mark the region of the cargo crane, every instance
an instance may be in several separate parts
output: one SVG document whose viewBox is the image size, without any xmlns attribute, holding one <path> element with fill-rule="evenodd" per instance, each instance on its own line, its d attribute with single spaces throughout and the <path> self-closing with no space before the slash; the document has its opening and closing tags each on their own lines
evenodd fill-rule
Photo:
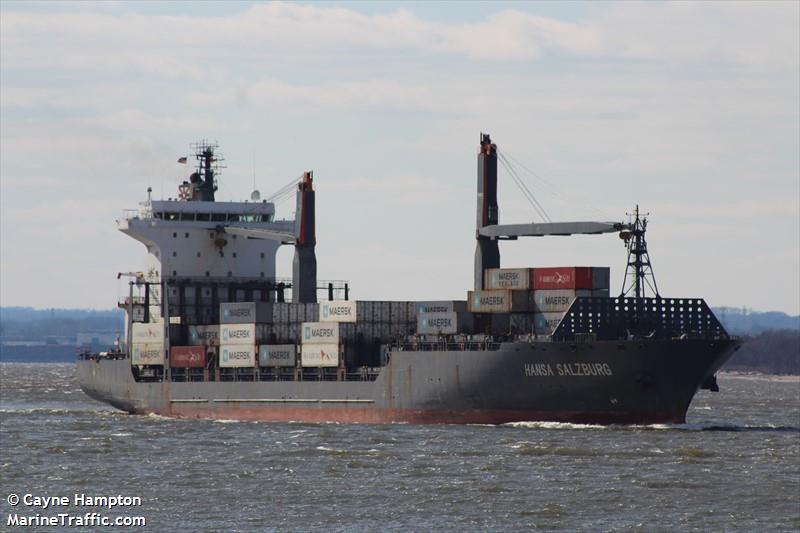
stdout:
<svg viewBox="0 0 800 533">
<path fill-rule="evenodd" d="M 476 250 L 474 280 L 475 291 L 484 289 L 484 270 L 501 267 L 498 240 L 514 240 L 524 236 L 540 237 L 545 236 L 567 236 L 575 234 L 592 235 L 635 230 L 632 226 L 624 223 L 587 221 L 579 222 L 554 222 L 519 224 L 499 224 L 499 210 L 497 200 L 497 146 L 490 140 L 490 135 L 481 133 L 478 161 Z"/>
</svg>

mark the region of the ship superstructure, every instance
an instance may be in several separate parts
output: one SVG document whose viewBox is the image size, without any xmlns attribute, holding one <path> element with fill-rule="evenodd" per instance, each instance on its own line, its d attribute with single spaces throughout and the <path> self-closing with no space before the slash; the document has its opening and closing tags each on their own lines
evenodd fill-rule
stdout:
<svg viewBox="0 0 800 533">
<path fill-rule="evenodd" d="M 295 185 L 296 220 L 275 220 L 275 206 L 255 193 L 248 202 L 218 202 L 215 198 L 221 158 L 215 145 L 205 142 L 196 145 L 197 170 L 179 188 L 179 198 L 155 201 L 150 198 L 119 222 L 120 230 L 146 245 L 146 268 L 131 274 L 130 294 L 120 305 L 126 309 L 126 336 L 118 352 L 82 355 L 78 363 L 81 386 L 89 395 L 132 413 L 155 413 L 171 416 L 307 421 L 496 423 L 531 420 L 613 423 L 683 422 L 691 399 L 700 387 L 716 389 L 714 374 L 739 345 L 727 333 L 701 298 L 647 297 L 644 288 L 655 286 L 645 239 L 646 221 L 637 210 L 631 222 L 550 222 L 500 225 L 497 197 L 497 146 L 482 133 L 478 156 L 475 279 L 473 288 L 462 301 L 348 301 L 348 287 L 317 281 L 313 174 L 306 171 Z M 522 236 L 618 233 L 627 242 L 629 255 L 623 294 L 611 296 L 608 267 L 549 267 L 501 268 L 498 241 Z M 291 280 L 276 277 L 275 255 L 281 244 L 295 247 Z M 327 297 L 317 302 L 318 290 Z"/>
</svg>

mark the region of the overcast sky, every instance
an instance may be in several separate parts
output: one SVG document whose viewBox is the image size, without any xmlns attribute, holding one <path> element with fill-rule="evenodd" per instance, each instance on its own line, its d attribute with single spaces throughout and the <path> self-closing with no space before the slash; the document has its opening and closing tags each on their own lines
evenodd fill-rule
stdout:
<svg viewBox="0 0 800 533">
<path fill-rule="evenodd" d="M 149 185 L 158 197 L 174 196 L 185 169 L 175 161 L 199 138 L 217 140 L 229 166 L 220 177 L 220 200 L 247 199 L 254 185 L 266 196 L 312 168 L 317 186 L 318 262 L 320 279 L 349 279 L 356 299 L 463 299 L 473 279 L 476 156 L 480 132 L 489 132 L 554 220 L 622 220 L 637 202 L 650 214 L 649 249 L 662 295 L 704 297 L 711 304 L 800 313 L 800 15 L 798 2 L 621 3 L 333 3 L 303 4 L 86 2 L 16 3 L 2 1 L 0 17 L 0 306 L 110 308 L 125 288 L 115 273 L 142 268 L 144 247 L 116 230 L 115 219 L 144 199 Z M 608 265 L 612 267 L 612 292 L 620 289 L 626 256 L 622 242 L 615 235 L 529 239 L 501 245 L 502 266 Z M 500 167 L 500 223 L 540 221 L 502 166 Z M 278 252 L 279 276 L 291 276 L 291 247 Z M 293 216 L 293 200 L 279 205 L 278 215 Z"/>
</svg>

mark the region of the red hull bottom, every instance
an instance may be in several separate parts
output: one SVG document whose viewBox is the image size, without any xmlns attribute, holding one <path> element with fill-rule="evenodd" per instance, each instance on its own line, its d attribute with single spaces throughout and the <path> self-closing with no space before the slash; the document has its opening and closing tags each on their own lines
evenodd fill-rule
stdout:
<svg viewBox="0 0 800 533">
<path fill-rule="evenodd" d="M 322 408 L 292 407 L 272 408 L 247 406 L 209 409 L 182 405 L 173 407 L 171 411 L 149 410 L 139 414 L 153 413 L 164 416 L 180 418 L 221 419 L 248 421 L 280 422 L 380 424 L 394 423 L 427 424 L 499 424 L 515 422 L 553 422 L 607 425 L 611 424 L 640 425 L 676 423 L 685 423 L 685 417 L 672 413 L 616 412 L 587 412 L 515 410 L 492 410 L 446 411 L 380 408 Z"/>
</svg>

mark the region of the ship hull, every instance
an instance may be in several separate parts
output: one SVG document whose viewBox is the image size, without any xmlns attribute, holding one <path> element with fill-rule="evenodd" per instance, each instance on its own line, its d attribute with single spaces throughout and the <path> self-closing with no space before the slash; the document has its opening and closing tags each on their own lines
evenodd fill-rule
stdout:
<svg viewBox="0 0 800 533">
<path fill-rule="evenodd" d="M 496 424 L 524 421 L 548 421 L 599 424 L 631 424 L 684 423 L 689 404 L 704 380 L 715 373 L 730 356 L 737 345 L 736 341 L 688 339 L 581 343 L 520 342 L 503 344 L 495 351 L 395 351 L 375 381 L 368 381 L 140 382 L 134 381 L 128 359 L 79 360 L 78 375 L 82 389 L 92 397 L 130 413 L 150 413 L 175 417 L 273 421 L 367 423 L 457 423 Z"/>
</svg>

